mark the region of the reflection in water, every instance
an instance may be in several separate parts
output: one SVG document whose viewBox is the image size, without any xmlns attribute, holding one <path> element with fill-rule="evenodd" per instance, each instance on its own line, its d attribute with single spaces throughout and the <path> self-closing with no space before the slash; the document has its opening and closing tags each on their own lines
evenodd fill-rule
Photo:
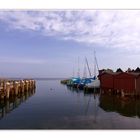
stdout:
<svg viewBox="0 0 140 140">
<path fill-rule="evenodd" d="M 16 97 L 12 97 L 8 100 L 0 100 L 0 112 L 1 118 L 4 117 L 4 118 L 0 120 L 0 129 L 139 129 L 140 127 L 139 111 L 140 101 L 132 100 L 126 100 L 118 98 L 114 95 L 107 95 L 91 93 L 84 93 L 83 91 L 61 85 L 59 80 L 38 80 L 37 83 L 36 94 L 28 93 L 20 94 Z M 29 99 L 30 96 L 34 97 Z"/>
<path fill-rule="evenodd" d="M 83 91 L 86 96 L 86 93 L 89 97 L 89 94 L 93 94 L 95 97 L 95 95 L 100 93 L 100 89 L 98 89 L 88 90 L 88 91 L 77 88 L 72 87 L 70 86 L 66 86 L 66 88 L 72 92 L 76 92 L 77 93 L 82 92 L 83 94 Z"/>
<path fill-rule="evenodd" d="M 76 92 L 77 93 L 81 91 L 82 90 L 80 90 L 77 88 L 72 87 L 70 86 L 66 86 L 68 90 L 70 90 L 72 92 Z"/>
<path fill-rule="evenodd" d="M 6 99 L 0 100 L 0 119 L 2 119 L 6 114 L 11 112 L 12 111 L 16 108 L 19 107 L 20 104 L 24 102 L 30 97 L 35 94 L 35 89 L 31 90 L 30 91 L 19 94 L 17 96 L 15 95 L 12 96 L 8 99 Z"/>
<path fill-rule="evenodd" d="M 98 115 L 98 111 L 99 107 L 98 109 L 99 103 L 99 99 L 100 95 L 99 91 L 98 93 L 90 92 L 92 91 L 88 92 L 82 92 L 84 91 L 77 88 L 75 88 L 68 86 L 67 85 L 67 89 L 74 93 L 75 91 L 75 93 L 79 93 L 85 95 L 83 96 L 87 98 L 84 98 L 85 102 L 84 116 L 88 116 L 91 112 L 91 108 L 93 112 L 93 117 L 94 123 L 96 123 L 96 119 Z"/>
<path fill-rule="evenodd" d="M 95 101 L 94 99 L 94 107 L 93 107 L 96 111 L 94 113 L 95 116 L 97 116 L 97 112 L 98 106 L 104 110 L 104 111 L 109 112 L 116 112 L 120 114 L 121 115 L 128 117 L 136 117 L 136 116 L 140 118 L 140 109 L 139 111 L 140 105 L 140 101 L 139 99 L 135 100 L 137 99 L 130 99 L 124 98 L 126 99 L 121 99 L 121 98 L 114 95 L 107 95 L 103 94 L 87 93 L 85 91 L 84 96 L 88 96 L 89 98 L 86 104 L 88 104 L 85 107 L 85 115 L 89 114 L 88 113 L 88 111 L 90 107 L 90 104 L 92 101 L 94 96 Z M 67 89 L 77 93 L 81 91 L 76 88 L 68 87 L 67 88 Z M 99 98 L 99 102 L 98 100 L 97 98 Z"/>
<path fill-rule="evenodd" d="M 104 110 L 108 112 L 117 112 L 122 115 L 124 116 L 131 117 L 136 117 L 136 116 L 140 118 L 140 101 L 138 98 L 137 100 L 133 99 L 129 99 L 123 100 L 115 96 L 111 95 L 101 95 L 100 98 L 100 102 L 99 106 Z"/>
</svg>

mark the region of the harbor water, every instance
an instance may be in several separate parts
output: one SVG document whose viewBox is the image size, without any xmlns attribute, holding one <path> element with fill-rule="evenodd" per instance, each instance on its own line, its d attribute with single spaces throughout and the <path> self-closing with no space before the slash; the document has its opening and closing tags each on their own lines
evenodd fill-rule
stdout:
<svg viewBox="0 0 140 140">
<path fill-rule="evenodd" d="M 90 93 L 85 93 L 81 90 L 74 89 L 60 83 L 60 80 L 36 80 L 36 90 L 31 92 L 25 93 L 11 99 L 7 100 L 0 100 L 0 129 L 140 129 L 140 100 L 120 100 L 119 98 L 109 95 L 103 95 Z"/>
</svg>

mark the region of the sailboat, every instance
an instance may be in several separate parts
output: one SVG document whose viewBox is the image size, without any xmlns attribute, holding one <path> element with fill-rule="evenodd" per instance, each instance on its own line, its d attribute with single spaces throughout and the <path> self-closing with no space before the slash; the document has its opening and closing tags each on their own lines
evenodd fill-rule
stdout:
<svg viewBox="0 0 140 140">
<path fill-rule="evenodd" d="M 84 88 L 84 86 L 90 83 L 94 80 L 95 80 L 95 77 L 92 77 L 91 73 L 88 62 L 87 58 L 85 56 L 85 61 L 84 72 L 83 77 L 80 82 L 77 86 L 77 88 L 82 89 Z M 87 66 L 90 78 L 87 78 L 86 71 L 86 64 Z"/>
<path fill-rule="evenodd" d="M 77 86 L 81 81 L 80 74 L 79 61 L 79 56 L 78 59 L 78 68 L 77 77 L 74 77 L 74 71 L 73 73 L 73 77 L 67 82 L 67 86 L 77 87 Z"/>
<path fill-rule="evenodd" d="M 85 88 L 99 88 L 100 86 L 100 80 L 97 78 L 96 73 L 96 66 L 99 72 L 99 69 L 96 57 L 95 53 L 95 49 L 94 52 L 94 74 L 95 80 L 94 80 L 90 83 L 86 84 Z"/>
</svg>

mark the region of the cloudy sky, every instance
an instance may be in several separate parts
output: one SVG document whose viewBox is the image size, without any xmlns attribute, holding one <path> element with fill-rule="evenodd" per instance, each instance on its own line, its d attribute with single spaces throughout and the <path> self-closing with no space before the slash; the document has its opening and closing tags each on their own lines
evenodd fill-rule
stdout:
<svg viewBox="0 0 140 140">
<path fill-rule="evenodd" d="M 78 56 L 79 58 L 80 72 L 81 76 L 83 75 L 84 63 L 84 59 L 86 55 L 92 72 L 93 74 L 94 68 L 94 48 L 96 51 L 96 55 L 98 63 L 100 69 L 105 68 L 110 68 L 116 70 L 119 66 L 124 70 L 128 68 L 135 68 L 140 65 L 140 10 L 88 10 L 70 11 L 68 10 L 64 11 L 58 10 L 60 11 L 0 11 L 0 76 L 3 77 L 69 77 L 73 75 L 73 69 L 76 76 L 78 65 Z"/>
</svg>

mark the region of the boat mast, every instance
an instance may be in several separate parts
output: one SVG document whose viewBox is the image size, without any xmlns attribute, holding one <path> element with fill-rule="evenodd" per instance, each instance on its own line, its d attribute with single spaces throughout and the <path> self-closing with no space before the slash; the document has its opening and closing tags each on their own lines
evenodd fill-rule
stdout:
<svg viewBox="0 0 140 140">
<path fill-rule="evenodd" d="M 74 65 L 73 66 L 73 78 L 75 76 Z"/>
<path fill-rule="evenodd" d="M 78 59 L 78 69 L 77 76 L 80 77 L 80 72 L 79 61 L 79 56 Z"/>
<path fill-rule="evenodd" d="M 86 62 L 88 69 L 90 77 L 92 77 L 91 73 L 88 62 L 87 58 L 85 57 Z"/>
<path fill-rule="evenodd" d="M 94 74 L 96 77 L 96 65 L 99 73 L 99 68 L 96 56 L 95 48 L 94 50 Z"/>
<path fill-rule="evenodd" d="M 96 61 L 95 50 L 94 51 L 94 76 L 96 79 Z"/>
<path fill-rule="evenodd" d="M 86 78 L 87 76 L 86 63 L 86 62 L 85 60 L 84 67 L 83 78 Z"/>
</svg>

